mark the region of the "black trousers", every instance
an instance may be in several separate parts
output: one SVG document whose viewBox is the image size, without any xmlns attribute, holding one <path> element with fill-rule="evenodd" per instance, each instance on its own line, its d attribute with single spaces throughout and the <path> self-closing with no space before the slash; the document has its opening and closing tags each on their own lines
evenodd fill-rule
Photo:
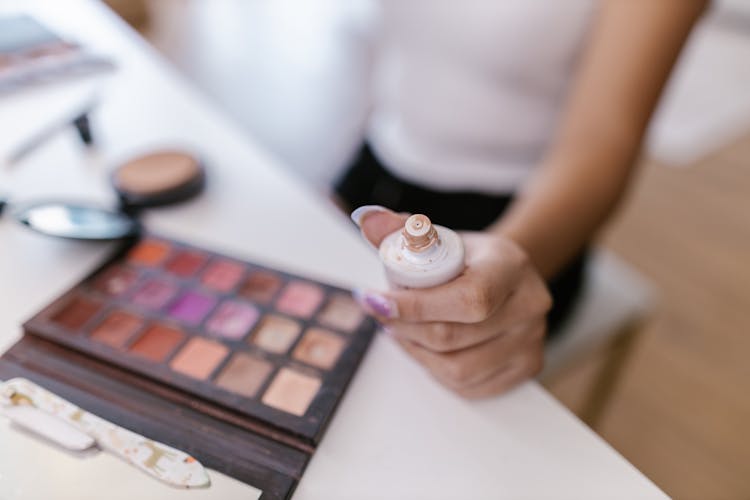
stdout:
<svg viewBox="0 0 750 500">
<path fill-rule="evenodd" d="M 500 217 L 513 200 L 513 195 L 501 196 L 492 196 L 474 192 L 445 192 L 426 189 L 398 178 L 389 172 L 375 156 L 366 144 L 352 165 L 336 183 L 336 194 L 353 209 L 363 205 L 381 205 L 398 212 L 426 213 L 433 222 L 457 230 L 479 231 L 485 229 Z M 583 252 L 547 283 L 554 301 L 548 317 L 549 337 L 558 332 L 574 305 L 582 287 L 587 253 Z"/>
</svg>

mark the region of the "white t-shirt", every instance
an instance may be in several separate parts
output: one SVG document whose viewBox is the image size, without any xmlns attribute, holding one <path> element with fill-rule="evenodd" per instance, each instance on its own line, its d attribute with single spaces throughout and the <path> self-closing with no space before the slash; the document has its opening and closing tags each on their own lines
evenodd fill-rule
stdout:
<svg viewBox="0 0 750 500">
<path fill-rule="evenodd" d="M 596 0 L 380 0 L 382 7 L 381 37 L 374 82 L 374 105 L 368 129 L 368 141 L 378 157 L 394 174 L 406 180 L 438 190 L 472 190 L 493 194 L 505 194 L 517 190 L 540 160 L 553 138 L 571 80 L 588 32 Z"/>
</svg>

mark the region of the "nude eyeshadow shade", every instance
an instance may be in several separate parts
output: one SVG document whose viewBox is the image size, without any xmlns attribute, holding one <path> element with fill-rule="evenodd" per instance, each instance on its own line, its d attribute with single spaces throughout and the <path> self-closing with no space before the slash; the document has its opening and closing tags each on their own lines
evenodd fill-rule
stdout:
<svg viewBox="0 0 750 500">
<path fill-rule="evenodd" d="M 118 348 L 122 347 L 141 327 L 143 323 L 142 319 L 138 316 L 124 311 L 115 310 L 108 315 L 91 333 L 91 337 L 97 341 Z"/>
<path fill-rule="evenodd" d="M 187 277 L 196 274 L 206 261 L 207 257 L 205 253 L 189 250 L 185 250 L 180 252 L 165 266 L 166 270 L 173 274 L 183 277 Z"/>
<path fill-rule="evenodd" d="M 206 322 L 206 330 L 212 335 L 233 340 L 240 340 L 248 333 L 257 320 L 260 314 L 257 308 L 249 304 L 231 300 L 227 300 L 221 304 Z"/>
<path fill-rule="evenodd" d="M 293 358 L 308 364 L 327 370 L 332 368 L 338 360 L 344 348 L 345 344 L 344 339 L 332 332 L 321 328 L 310 328 L 305 333 L 300 341 L 295 348 L 292 355 Z"/>
<path fill-rule="evenodd" d="M 281 287 L 282 283 L 281 279 L 276 274 L 266 271 L 259 270 L 252 273 L 240 288 L 239 293 L 241 296 L 250 300 L 264 305 L 270 303 L 273 297 Z"/>
<path fill-rule="evenodd" d="M 230 361 L 217 378 L 215 383 L 224 389 L 244 396 L 251 397 L 255 396 L 260 388 L 264 383 L 273 368 L 271 363 L 255 356 L 244 353 L 239 353 L 234 355 Z"/>
<path fill-rule="evenodd" d="M 275 377 L 262 397 L 262 401 L 267 405 L 298 416 L 304 415 L 318 391 L 321 385 L 321 380 L 316 377 L 302 373 L 296 370 L 289 368 L 282 368 Z"/>
<path fill-rule="evenodd" d="M 229 353 L 229 349 L 221 343 L 199 337 L 193 337 L 175 356 L 170 363 L 170 367 L 174 370 L 188 376 L 198 379 L 206 379 Z"/>
<path fill-rule="evenodd" d="M 362 322 L 365 316 L 362 310 L 350 296 L 341 294 L 337 294 L 332 296 L 321 312 L 319 313 L 317 318 L 320 323 L 324 325 L 346 333 L 353 332 Z"/>
<path fill-rule="evenodd" d="M 177 329 L 162 325 L 156 324 L 147 328 L 143 333 L 130 347 L 129 352 L 148 359 L 155 362 L 160 362 L 167 358 L 182 341 L 185 337 L 184 333 Z"/>
<path fill-rule="evenodd" d="M 285 353 L 298 337 L 301 330 L 301 326 L 297 321 L 277 315 L 266 315 L 256 330 L 251 339 L 252 343 L 267 351 L 280 354 Z"/>
<path fill-rule="evenodd" d="M 283 289 L 276 303 L 277 310 L 292 315 L 304 318 L 310 317 L 320 304 L 324 297 L 324 291 L 318 286 L 311 283 L 299 281 L 292 281 Z"/>
<path fill-rule="evenodd" d="M 244 271 L 244 266 L 234 262 L 226 260 L 219 260 L 210 264 L 202 275 L 202 283 L 208 287 L 219 291 L 226 292 L 234 288 L 241 278 Z"/>
<path fill-rule="evenodd" d="M 77 297 L 66 305 L 66 306 L 51 317 L 53 322 L 70 330 L 76 330 L 81 328 L 92 317 L 101 309 L 101 304 L 95 301 L 82 297 Z"/>
<path fill-rule="evenodd" d="M 156 266 L 162 263 L 167 257 L 170 251 L 170 247 L 167 243 L 160 241 L 146 240 L 141 242 L 131 250 L 128 256 L 128 260 L 134 263 L 144 266 Z"/>
</svg>

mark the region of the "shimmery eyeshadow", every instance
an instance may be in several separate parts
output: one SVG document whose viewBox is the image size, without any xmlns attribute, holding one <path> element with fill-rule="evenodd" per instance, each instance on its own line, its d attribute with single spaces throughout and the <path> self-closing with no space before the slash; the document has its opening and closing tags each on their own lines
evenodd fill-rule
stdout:
<svg viewBox="0 0 750 500">
<path fill-rule="evenodd" d="M 261 304 L 268 304 L 281 286 L 282 282 L 279 276 L 273 273 L 266 271 L 256 271 L 249 276 L 242 286 L 239 291 L 240 296 Z"/>
<path fill-rule="evenodd" d="M 183 277 L 187 277 L 196 274 L 207 260 L 207 255 L 199 251 L 185 250 L 180 252 L 166 265 L 166 269 L 173 274 Z"/>
<path fill-rule="evenodd" d="M 291 319 L 273 315 L 267 315 L 263 319 L 260 325 L 256 330 L 251 339 L 251 342 L 267 351 L 281 354 L 286 353 L 298 336 L 301 330 L 299 323 Z"/>
<path fill-rule="evenodd" d="M 193 337 L 177 354 L 170 363 L 172 369 L 185 375 L 201 380 L 206 379 L 229 353 L 229 349 L 221 343 L 199 337 Z"/>
<path fill-rule="evenodd" d="M 80 328 L 93 316 L 100 310 L 101 304 L 95 301 L 81 297 L 77 297 L 66 305 L 65 307 L 52 316 L 51 320 L 56 323 L 70 330 L 76 330 Z"/>
<path fill-rule="evenodd" d="M 254 397 L 272 370 L 272 365 L 268 362 L 259 358 L 243 353 L 237 353 L 230 361 L 221 373 L 216 380 L 217 385 L 227 390 L 248 397 Z"/>
<path fill-rule="evenodd" d="M 234 288 L 240 280 L 244 271 L 244 266 L 234 262 L 226 260 L 220 260 L 210 264 L 202 276 L 202 283 L 208 287 L 220 291 L 227 292 Z"/>
<path fill-rule="evenodd" d="M 327 330 L 316 328 L 311 328 L 306 331 L 304 335 L 293 351 L 293 358 L 316 367 L 327 369 L 332 368 L 336 363 L 345 345 L 344 339 Z"/>
<path fill-rule="evenodd" d="M 214 307 L 216 300 L 212 297 L 198 292 L 188 291 L 175 301 L 169 309 L 170 315 L 189 324 L 196 324 L 200 323 L 209 311 Z"/>
<path fill-rule="evenodd" d="M 143 284 L 135 293 L 132 298 L 132 302 L 154 310 L 158 310 L 165 306 L 177 291 L 177 288 L 171 283 L 156 279 L 152 279 Z"/>
<path fill-rule="evenodd" d="M 109 345 L 113 347 L 120 348 L 139 330 L 143 323 L 140 317 L 134 315 L 123 311 L 114 311 L 107 316 L 102 323 L 93 330 L 91 337 L 95 340 Z"/>
<path fill-rule="evenodd" d="M 259 311 L 251 305 L 235 301 L 224 301 L 217 309 L 209 319 L 206 324 L 206 329 L 210 334 L 221 337 L 234 340 L 238 340 L 242 338 L 248 333 L 259 317 Z"/>
<path fill-rule="evenodd" d="M 99 291 L 108 295 L 115 296 L 121 295 L 130 289 L 131 286 L 136 282 L 138 275 L 136 271 L 122 266 L 107 269 L 94 283 L 94 288 Z"/>
<path fill-rule="evenodd" d="M 153 240 L 146 240 L 141 242 L 129 252 L 127 259 L 130 261 L 145 266 L 153 267 L 162 263 L 168 255 L 171 247 L 165 242 Z"/>
<path fill-rule="evenodd" d="M 276 307 L 279 311 L 296 316 L 306 318 L 310 317 L 320 304 L 324 297 L 324 293 L 321 287 L 311 283 L 300 281 L 292 281 L 283 290 L 276 303 Z"/>
<path fill-rule="evenodd" d="M 364 315 L 361 309 L 351 297 L 341 294 L 333 295 L 330 300 L 319 314 L 317 318 L 319 323 L 332 328 L 348 333 L 353 332 L 362 322 Z"/>
<path fill-rule="evenodd" d="M 303 416 L 317 393 L 321 385 L 321 381 L 319 378 L 304 374 L 295 370 L 287 368 L 282 368 L 275 377 L 266 391 L 262 398 L 263 403 L 267 405 L 298 416 Z"/>
<path fill-rule="evenodd" d="M 155 362 L 160 362 L 167 358 L 182 341 L 185 335 L 180 330 L 159 324 L 155 324 L 147 328 L 143 333 L 133 344 L 128 351 Z"/>
</svg>

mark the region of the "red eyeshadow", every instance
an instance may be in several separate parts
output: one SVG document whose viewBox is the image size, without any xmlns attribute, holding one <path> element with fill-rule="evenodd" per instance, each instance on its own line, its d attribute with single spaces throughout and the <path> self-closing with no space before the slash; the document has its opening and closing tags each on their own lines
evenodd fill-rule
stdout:
<svg viewBox="0 0 750 500">
<path fill-rule="evenodd" d="M 101 304 L 92 300 L 81 297 L 77 297 L 72 301 L 68 303 L 65 307 L 52 316 L 52 321 L 70 330 L 76 330 L 80 328 L 93 316 L 101 309 Z"/>
<path fill-rule="evenodd" d="M 162 263 L 166 258 L 170 250 L 170 246 L 164 242 L 153 240 L 147 240 L 140 243 L 130 251 L 127 257 L 129 261 L 146 266 L 156 266 Z"/>
<path fill-rule="evenodd" d="M 180 252 L 174 259 L 172 259 L 166 267 L 169 272 L 182 277 L 186 277 L 194 274 L 203 266 L 207 259 L 207 257 L 204 253 L 188 250 Z"/>
<path fill-rule="evenodd" d="M 276 293 L 280 288 L 282 284 L 280 277 L 273 273 L 266 271 L 256 271 L 250 275 L 239 290 L 240 295 L 252 301 L 262 304 L 268 304 Z"/>
<path fill-rule="evenodd" d="M 202 277 L 202 281 L 205 286 L 224 292 L 230 291 L 240 280 L 244 271 L 244 266 L 234 262 L 226 260 L 220 260 L 214 262 L 207 268 Z"/>
<path fill-rule="evenodd" d="M 91 337 L 98 341 L 117 348 L 122 347 L 133 334 L 138 331 L 142 324 L 142 320 L 138 316 L 122 311 L 114 311 L 108 315 L 104 321 L 91 333 Z"/>
<path fill-rule="evenodd" d="M 156 362 L 161 362 L 170 354 L 183 339 L 185 335 L 180 330 L 158 324 L 150 326 L 136 342 L 131 347 L 129 352 L 136 354 Z"/>
</svg>

